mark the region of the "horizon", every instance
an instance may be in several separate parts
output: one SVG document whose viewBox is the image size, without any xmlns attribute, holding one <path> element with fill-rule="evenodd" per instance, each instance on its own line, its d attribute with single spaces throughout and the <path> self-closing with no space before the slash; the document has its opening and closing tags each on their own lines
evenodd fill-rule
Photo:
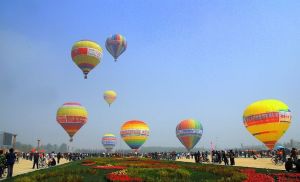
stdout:
<svg viewBox="0 0 300 182">
<path fill-rule="evenodd" d="M 238 149 L 242 149 L 246 150 L 251 149 L 255 149 L 259 148 L 262 150 L 268 150 L 266 146 L 264 144 L 260 144 L 254 145 L 256 144 L 252 145 L 242 145 L 231 147 L 224 148 L 224 147 L 213 146 L 214 148 L 214 150 L 221 150 Z M 46 143 L 48 144 L 44 144 L 40 145 L 40 148 L 42 148 L 48 145 L 53 145 L 51 146 L 57 145 L 58 147 L 62 145 L 68 145 L 66 146 L 71 147 L 74 149 L 71 151 L 78 150 L 89 150 L 104 151 L 106 150 L 103 146 L 95 148 L 78 148 L 70 146 L 68 143 Z M 186 151 L 186 148 L 183 146 L 158 146 L 152 145 L 154 146 L 142 146 L 139 150 L 143 151 L 146 150 L 152 150 L 152 148 L 166 148 L 177 149 L 181 151 L 183 150 Z M 288 140 L 290 141 L 280 142 L 279 142 L 275 145 L 278 146 L 284 146 L 288 148 L 291 148 L 300 145 L 300 141 L 292 139 Z M 211 146 L 209 147 L 199 146 L 195 146 L 191 151 L 191 152 L 197 150 L 211 150 Z M 123 150 L 127 151 L 131 151 L 132 150 L 127 147 L 120 148 L 118 147 L 114 147 L 113 151 L 123 151 Z M 30 145 L 33 147 L 37 147 L 37 143 L 23 143 L 20 141 L 18 141 L 16 142 L 22 145 Z M 295 146 L 288 147 L 286 146 L 289 145 L 294 145 Z M 291 143 L 291 141 L 294 143 L 294 144 Z"/>
</svg>

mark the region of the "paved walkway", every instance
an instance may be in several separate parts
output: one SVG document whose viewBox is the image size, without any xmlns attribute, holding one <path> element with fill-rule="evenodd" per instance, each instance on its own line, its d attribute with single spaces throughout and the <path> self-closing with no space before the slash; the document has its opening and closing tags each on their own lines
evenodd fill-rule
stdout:
<svg viewBox="0 0 300 182">
<path fill-rule="evenodd" d="M 235 158 L 235 166 L 250 167 L 259 168 L 272 169 L 281 170 L 285 170 L 285 166 L 283 165 L 276 165 L 272 163 L 270 158 L 258 158 L 255 160 L 252 158 Z M 193 159 L 189 159 L 181 158 L 183 159 L 178 159 L 175 161 L 191 162 L 195 162 L 195 160 Z M 221 165 L 225 163 L 223 161 Z M 220 164 L 215 164 L 218 165 Z"/>
<path fill-rule="evenodd" d="M 33 161 L 23 159 L 19 159 L 19 162 L 14 165 L 13 174 L 13 176 L 15 176 L 26 173 L 42 169 L 44 168 L 35 169 L 37 168 L 33 169 L 32 170 L 33 162 Z M 68 162 L 67 160 L 63 159 L 61 159 L 60 162 L 61 163 L 56 165 L 60 165 Z M 0 178 L 0 180 L 3 180 L 3 178 Z"/>
</svg>

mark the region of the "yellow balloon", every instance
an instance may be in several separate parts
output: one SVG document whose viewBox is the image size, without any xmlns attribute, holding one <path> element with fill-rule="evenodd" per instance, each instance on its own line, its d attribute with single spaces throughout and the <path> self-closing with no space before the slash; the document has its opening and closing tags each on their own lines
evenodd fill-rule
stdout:
<svg viewBox="0 0 300 182">
<path fill-rule="evenodd" d="M 87 74 L 95 67 L 100 63 L 102 56 L 102 48 L 95 42 L 86 40 L 82 40 L 75 43 L 72 48 L 71 55 L 74 62 L 77 66 L 81 69 L 85 76 L 85 80 L 87 78 Z"/>
<path fill-rule="evenodd" d="M 57 110 L 57 114 L 56 119 L 57 117 L 57 122 L 61 125 L 68 134 L 70 137 L 70 142 L 73 141 L 73 137 L 87 121 L 88 119 L 88 113 L 86 109 L 79 103 L 75 102 L 67 102 Z"/>
<path fill-rule="evenodd" d="M 271 99 L 269 100 L 261 100 L 253 103 L 248 106 L 245 110 L 243 116 L 243 121 L 246 128 L 253 136 L 263 143 L 271 150 L 273 149 L 278 140 L 282 137 L 289 127 L 291 122 L 291 112 L 286 104 L 278 100 Z"/>
<path fill-rule="evenodd" d="M 109 104 L 109 106 L 114 102 L 117 96 L 117 93 L 115 91 L 111 90 L 108 90 L 104 92 L 104 97 L 105 101 Z"/>
</svg>

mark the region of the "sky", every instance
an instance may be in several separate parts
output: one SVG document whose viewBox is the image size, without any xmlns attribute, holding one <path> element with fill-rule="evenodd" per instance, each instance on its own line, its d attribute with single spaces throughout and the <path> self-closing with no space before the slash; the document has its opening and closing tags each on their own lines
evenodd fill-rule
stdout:
<svg viewBox="0 0 300 182">
<path fill-rule="evenodd" d="M 262 99 L 278 99 L 286 103 L 291 109 L 293 118 L 289 129 L 279 142 L 284 142 L 293 139 L 300 140 L 299 130 L 300 108 L 300 50 L 300 0 L 232 1 L 201 0 L 197 1 L 169 0 L 164 1 L 154 0 L 145 0 L 73 1 L 5 0 L 0 2 L 0 63 L 1 67 L 0 78 L 0 130 L 19 134 L 16 140 L 26 143 L 36 144 L 39 138 L 42 144 L 68 142 L 69 137 L 56 121 L 56 111 L 64 103 L 70 101 L 80 102 L 89 111 L 89 120 L 74 137 L 73 147 L 80 148 L 102 149 L 101 138 L 105 133 L 114 133 L 118 138 L 117 148 L 129 149 L 119 136 L 121 125 L 126 121 L 134 119 L 145 121 L 150 126 L 150 135 L 144 146 L 182 146 L 175 134 L 176 125 L 182 120 L 189 118 L 197 119 L 202 123 L 204 130 L 202 138 L 196 146 L 209 148 L 211 142 L 221 148 L 236 147 L 262 144 L 245 129 L 241 118 L 246 107 L 253 102 Z M 83 39 L 95 40 L 104 50 L 101 63 L 89 73 L 87 80 L 83 79 L 82 71 L 73 63 L 70 55 L 72 46 L 75 42 Z M 119 58 L 117 64 L 105 49 L 105 39 L 115 33 L 120 33 L 126 37 L 128 44 L 127 50 Z M 119 95 L 110 108 L 103 99 L 103 91 L 114 89 Z"/>
</svg>

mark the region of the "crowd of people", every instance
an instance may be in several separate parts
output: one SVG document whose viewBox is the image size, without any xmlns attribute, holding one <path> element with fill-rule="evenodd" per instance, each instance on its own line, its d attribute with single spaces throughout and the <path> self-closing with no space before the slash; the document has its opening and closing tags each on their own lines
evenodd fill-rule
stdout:
<svg viewBox="0 0 300 182">
<path fill-rule="evenodd" d="M 65 156 L 72 156 L 73 154 L 72 155 L 68 154 L 54 153 L 55 152 L 48 153 L 35 151 L 29 152 L 22 152 L 16 153 L 12 147 L 8 152 L 4 153 L 4 151 L 0 149 L 0 177 L 1 179 L 5 171 L 7 173 L 6 176 L 7 178 L 11 178 L 13 174 L 13 170 L 14 164 L 18 161 L 20 157 L 24 159 L 25 160 L 29 160 L 33 162 L 32 170 L 33 169 L 43 167 L 50 167 L 60 163 L 61 158 L 68 158 Z M 74 160 L 72 157 L 69 157 L 69 160 L 73 159 Z"/>
<path fill-rule="evenodd" d="M 13 173 L 13 167 L 16 162 L 18 162 L 19 158 L 23 158 L 21 159 L 26 160 L 32 161 L 32 169 L 37 169 L 42 168 L 51 167 L 55 166 L 60 163 L 63 158 L 69 161 L 72 161 L 81 160 L 87 157 L 100 157 L 100 155 L 95 153 L 96 154 L 80 153 L 59 153 L 61 152 L 55 153 L 54 151 L 50 153 L 46 153 L 45 151 L 41 152 L 37 151 L 38 150 L 27 152 L 20 152 L 16 153 L 12 147 L 8 152 L 4 153 L 4 151 L 0 149 L 0 178 L 2 178 L 4 171 L 8 174 L 6 174 L 7 178 L 8 178 L 12 177 Z"/>
<path fill-rule="evenodd" d="M 14 150 L 13 148 L 9 149 L 9 153 L 8 151 L 5 155 L 3 150 L 0 150 L 0 177 L 1 179 L 4 172 L 4 171 L 7 167 L 7 178 L 11 178 L 13 173 L 13 167 L 16 161 L 16 153 L 15 155 Z"/>
<path fill-rule="evenodd" d="M 213 150 L 211 153 L 211 158 L 213 163 L 217 163 L 221 164 L 223 161 L 225 165 L 229 165 L 229 161 L 230 161 L 230 165 L 235 165 L 235 158 L 237 155 L 237 153 L 232 150 L 226 151 L 225 150 L 217 151 Z"/>
<path fill-rule="evenodd" d="M 9 151 L 4 154 L 4 150 L 0 150 L 0 178 L 1 178 L 5 169 L 6 169 L 7 177 L 8 178 L 12 177 L 14 164 L 21 158 L 32 161 L 32 169 L 38 168 L 50 167 L 55 166 L 60 163 L 61 159 L 64 158 L 69 161 L 81 160 L 87 157 L 137 157 L 150 158 L 156 160 L 173 160 L 185 158 L 188 159 L 194 159 L 196 163 L 209 162 L 216 164 L 235 165 L 235 158 L 252 158 L 255 160 L 258 158 L 274 158 L 283 162 L 287 171 L 297 170 L 300 171 L 300 159 L 297 158 L 299 154 L 296 148 L 289 150 L 285 148 L 280 148 L 276 150 L 262 150 L 258 151 L 252 150 L 219 150 L 190 152 L 184 153 L 185 152 L 178 153 L 174 151 L 172 152 L 168 152 L 134 153 L 104 153 L 58 153 L 53 152 L 49 153 L 35 151 L 27 152 L 15 153 L 13 147 Z"/>
</svg>

